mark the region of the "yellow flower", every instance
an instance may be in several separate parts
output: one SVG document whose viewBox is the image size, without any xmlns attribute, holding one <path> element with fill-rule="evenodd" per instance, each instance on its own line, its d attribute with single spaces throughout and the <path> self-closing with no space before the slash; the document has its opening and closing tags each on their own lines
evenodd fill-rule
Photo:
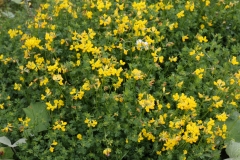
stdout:
<svg viewBox="0 0 240 160">
<path fill-rule="evenodd" d="M 27 117 L 26 117 L 24 121 L 22 118 L 18 118 L 19 121 L 26 127 L 28 127 L 28 123 L 29 123 L 31 119 Z"/>
<path fill-rule="evenodd" d="M 111 22 L 111 17 L 106 15 L 105 13 L 103 16 L 103 17 L 100 18 L 100 25 L 104 25 L 105 26 L 110 24 Z"/>
<path fill-rule="evenodd" d="M 224 111 L 222 114 L 218 115 L 216 115 L 216 117 L 219 121 L 223 121 L 223 122 L 227 120 L 228 117 Z"/>
<path fill-rule="evenodd" d="M 142 80 L 144 77 L 143 73 L 141 73 L 143 72 L 137 69 L 134 69 L 131 74 L 132 75 L 134 79 L 138 80 Z"/>
<path fill-rule="evenodd" d="M 19 30 L 14 29 L 10 29 L 8 32 L 9 35 L 11 39 L 15 37 L 16 35 L 17 37 L 18 31 Z"/>
<path fill-rule="evenodd" d="M 221 100 L 215 103 L 213 103 L 213 106 L 217 108 L 222 107 L 223 103 L 223 100 Z"/>
<path fill-rule="evenodd" d="M 76 93 L 76 88 L 73 88 L 70 93 L 72 95 Z"/>
<path fill-rule="evenodd" d="M 111 150 L 110 148 L 106 148 L 103 152 L 103 154 L 107 156 L 108 158 L 110 156 Z"/>
<path fill-rule="evenodd" d="M 177 61 L 177 57 L 172 57 L 174 56 L 170 57 L 169 56 L 169 61 L 172 62 L 176 62 Z"/>
<path fill-rule="evenodd" d="M 178 13 L 177 12 L 177 17 L 180 18 L 184 17 L 184 10 L 182 11 Z"/>
<path fill-rule="evenodd" d="M 182 36 L 182 40 L 184 43 L 186 39 L 189 39 L 188 35 L 184 36 Z"/>
<path fill-rule="evenodd" d="M 196 36 L 199 41 L 199 42 L 203 43 L 201 42 L 208 42 L 207 38 L 205 37 L 207 36 L 202 37 L 204 36 L 198 35 Z"/>
<path fill-rule="evenodd" d="M 188 97 L 183 93 L 182 93 L 178 100 L 177 108 L 181 109 L 182 110 L 194 110 L 196 108 L 197 104 L 195 100 L 192 96 Z"/>
<path fill-rule="evenodd" d="M 161 155 L 161 151 L 156 151 L 157 156 L 158 155 Z"/>
<path fill-rule="evenodd" d="M 198 138 L 198 137 L 200 134 L 199 126 L 196 125 L 198 124 L 191 122 L 190 121 L 186 127 L 186 131 L 184 133 L 183 138 L 182 136 L 183 140 L 184 140 L 189 143 L 191 144 L 197 142 Z"/>
<path fill-rule="evenodd" d="M 125 65 L 125 62 L 121 60 L 120 61 L 120 65 Z"/>
<path fill-rule="evenodd" d="M 24 44 L 23 46 L 22 44 L 22 48 L 25 48 L 29 50 L 29 51 L 36 47 L 36 48 L 43 49 L 43 47 L 39 45 L 41 41 L 41 40 L 35 37 L 30 38 L 26 39 L 25 43 Z"/>
<path fill-rule="evenodd" d="M 80 134 L 78 134 L 77 137 L 80 141 L 82 139 L 82 135 Z"/>
<path fill-rule="evenodd" d="M 92 19 L 92 17 L 93 13 L 91 11 L 87 11 L 86 14 L 86 15 L 88 19 Z"/>
<path fill-rule="evenodd" d="M 3 103 L 1 104 L 0 105 L 0 109 L 4 109 L 4 103 Z"/>
<path fill-rule="evenodd" d="M 234 65 L 238 65 L 239 63 L 236 58 L 237 57 L 233 56 L 231 61 L 230 62 Z"/>
<path fill-rule="evenodd" d="M 196 53 L 195 50 L 191 50 L 193 51 L 189 52 L 189 56 L 190 54 L 191 56 L 195 54 Z"/>
<path fill-rule="evenodd" d="M 57 130 L 55 129 L 59 130 L 62 130 L 63 132 L 66 131 L 65 127 L 67 124 L 67 122 L 60 121 L 56 121 L 55 124 L 54 126 L 53 124 L 53 130 Z"/>
<path fill-rule="evenodd" d="M 95 127 L 97 125 L 97 121 L 95 120 L 89 120 L 87 117 L 84 122 L 85 123 L 89 126 L 87 127 Z"/>
<path fill-rule="evenodd" d="M 54 152 L 54 148 L 52 147 L 50 147 L 49 150 L 50 152 Z"/>
<path fill-rule="evenodd" d="M 194 9 L 194 2 L 191 2 L 191 3 L 188 1 L 187 1 L 185 6 L 186 10 L 190 10 L 192 12 Z"/>
<path fill-rule="evenodd" d="M 180 88 L 181 88 L 184 82 L 182 81 L 176 84 L 176 86 Z"/>
<path fill-rule="evenodd" d="M 218 81 L 214 81 L 214 85 L 215 85 L 219 88 L 221 88 L 225 86 L 225 82 L 220 79 L 216 80 Z"/>
<path fill-rule="evenodd" d="M 129 50 L 124 50 L 126 49 L 123 50 L 125 55 L 127 55 L 128 51 Z"/>
<path fill-rule="evenodd" d="M 97 121 L 96 120 L 92 120 L 91 125 L 93 127 L 95 127 L 97 125 Z"/>
<path fill-rule="evenodd" d="M 82 85 L 83 90 L 90 90 L 91 88 L 90 87 L 90 83 L 88 79 L 83 85 L 83 87 Z"/>
<path fill-rule="evenodd" d="M 203 78 L 204 69 L 200 68 L 198 69 L 196 69 L 194 73 L 201 79 Z"/>
<path fill-rule="evenodd" d="M 52 144 L 50 145 L 55 145 L 55 147 L 58 143 L 54 140 Z"/>
<path fill-rule="evenodd" d="M 210 0 L 206 0 L 205 5 L 208 6 L 210 5 Z"/>
<path fill-rule="evenodd" d="M 169 150 L 173 150 L 174 146 L 176 146 L 178 144 L 178 140 L 174 138 L 170 138 L 166 140 L 164 144 L 164 145 L 166 148 L 164 149 Z"/>
<path fill-rule="evenodd" d="M 159 57 L 159 62 L 162 63 L 164 62 L 164 57 L 162 56 Z"/>
<path fill-rule="evenodd" d="M 183 150 L 183 154 L 187 154 L 187 150 Z"/>
<path fill-rule="evenodd" d="M 0 130 L 3 132 L 9 133 L 8 132 L 8 131 L 12 131 L 13 126 L 12 125 L 11 123 L 8 123 L 6 127 Z"/>
<path fill-rule="evenodd" d="M 14 90 L 16 90 L 20 91 L 22 86 L 22 84 L 20 84 L 14 83 Z"/>
<path fill-rule="evenodd" d="M 27 68 L 32 69 L 32 70 L 36 68 L 36 66 L 34 62 L 30 61 L 28 61 L 28 64 L 26 66 Z"/>
<path fill-rule="evenodd" d="M 141 108 L 145 108 L 146 112 L 149 112 L 151 108 L 153 111 L 155 104 L 155 99 L 152 95 L 148 94 L 147 95 L 146 99 L 143 99 L 139 100 L 139 104 L 143 107 Z M 140 97 L 139 95 L 138 99 L 142 97 L 141 96 L 139 93 Z"/>
<path fill-rule="evenodd" d="M 170 103 L 167 103 L 166 106 L 169 110 L 171 107 Z"/>
<path fill-rule="evenodd" d="M 175 93 L 173 96 L 174 101 L 178 101 L 179 97 L 178 93 Z"/>
</svg>

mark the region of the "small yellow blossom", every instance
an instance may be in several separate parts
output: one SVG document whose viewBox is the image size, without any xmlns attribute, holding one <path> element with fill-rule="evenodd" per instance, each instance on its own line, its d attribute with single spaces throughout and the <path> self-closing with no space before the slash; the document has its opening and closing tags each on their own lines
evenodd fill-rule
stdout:
<svg viewBox="0 0 240 160">
<path fill-rule="evenodd" d="M 161 151 L 156 151 L 157 156 L 158 155 L 161 155 Z"/>
<path fill-rule="evenodd" d="M 175 93 L 173 96 L 174 101 L 178 101 L 179 97 L 178 93 Z"/>
<path fill-rule="evenodd" d="M 142 73 L 143 72 L 137 69 L 134 69 L 131 74 L 132 75 L 134 79 L 138 80 L 142 80 L 144 78 L 144 74 Z"/>
<path fill-rule="evenodd" d="M 203 25 L 202 23 L 200 26 L 201 29 L 204 29 L 205 27 L 204 23 Z"/>
<path fill-rule="evenodd" d="M 184 17 L 184 10 L 182 11 L 178 13 L 177 12 L 177 17 L 180 18 Z"/>
<path fill-rule="evenodd" d="M 88 19 L 92 19 L 92 17 L 93 13 L 91 11 L 87 11 L 86 14 L 86 15 Z"/>
<path fill-rule="evenodd" d="M 0 105 L 0 109 L 4 109 L 4 103 L 3 103 L 1 104 Z"/>
<path fill-rule="evenodd" d="M 196 52 L 197 51 L 193 50 L 189 52 L 189 56 L 190 54 L 191 56 L 195 54 Z"/>
<path fill-rule="evenodd" d="M 52 144 L 50 144 L 56 146 L 58 143 L 54 140 Z"/>
<path fill-rule="evenodd" d="M 188 153 L 187 150 L 183 150 L 183 154 L 187 155 L 186 154 Z"/>
<path fill-rule="evenodd" d="M 54 148 L 52 147 L 50 147 L 49 150 L 50 152 L 54 152 Z"/>
<path fill-rule="evenodd" d="M 210 5 L 210 0 L 206 0 L 205 5 L 208 6 Z"/>
<path fill-rule="evenodd" d="M 191 2 L 191 3 L 188 1 L 187 1 L 185 6 L 186 10 L 190 10 L 191 12 L 194 11 L 194 2 Z"/>
<path fill-rule="evenodd" d="M 86 118 L 84 122 L 85 123 L 89 126 L 87 127 L 95 127 L 97 125 L 97 121 L 95 120 L 93 120 Z"/>
<path fill-rule="evenodd" d="M 198 68 L 200 69 L 196 69 L 194 73 L 201 79 L 203 78 L 204 69 L 202 68 Z"/>
<path fill-rule="evenodd" d="M 111 150 L 110 148 L 105 148 L 107 149 L 103 150 L 103 154 L 107 156 L 108 158 L 110 156 Z"/>
<path fill-rule="evenodd" d="M 227 120 L 228 117 L 224 111 L 222 114 L 218 115 L 216 115 L 216 117 L 219 121 L 223 121 L 223 122 Z"/>
<path fill-rule="evenodd" d="M 184 36 L 182 36 L 182 41 L 184 42 L 188 39 L 189 39 L 188 35 Z"/>
<path fill-rule="evenodd" d="M 170 57 L 169 56 L 169 61 L 172 62 L 176 62 L 178 58 L 176 57 L 172 57 L 174 56 Z"/>
<path fill-rule="evenodd" d="M 124 63 L 121 59 L 120 61 L 120 65 L 125 65 L 125 61 Z"/>
<path fill-rule="evenodd" d="M 220 79 L 216 80 L 218 81 L 214 81 L 214 85 L 215 85 L 219 88 L 221 89 L 222 88 L 225 86 L 225 82 Z"/>
<path fill-rule="evenodd" d="M 14 83 L 14 90 L 20 91 L 22 86 L 22 84 L 20 84 Z"/>
<path fill-rule="evenodd" d="M 28 127 L 28 123 L 32 120 L 30 118 L 26 117 L 24 121 L 22 118 L 18 118 L 19 121 L 26 127 Z"/>
<path fill-rule="evenodd" d="M 205 37 L 207 36 L 202 37 L 204 36 L 198 35 L 196 36 L 199 41 L 199 42 L 203 43 L 201 42 L 208 42 L 207 38 Z"/>
<path fill-rule="evenodd" d="M 11 39 L 15 37 L 15 35 L 16 37 L 19 31 L 15 29 L 10 29 L 8 32 L 9 35 Z"/>
<path fill-rule="evenodd" d="M 82 139 L 82 135 L 80 134 L 78 134 L 77 137 L 77 139 L 81 140 Z"/>
<path fill-rule="evenodd" d="M 54 126 L 53 124 L 53 130 L 57 130 L 55 129 L 60 130 L 64 131 L 63 132 L 67 130 L 65 128 L 67 124 L 67 122 L 61 121 L 57 121 L 56 121 Z"/>
<path fill-rule="evenodd" d="M 238 65 L 239 63 L 236 58 L 237 57 L 233 56 L 231 61 L 230 62 L 234 65 Z"/>
<path fill-rule="evenodd" d="M 12 131 L 13 126 L 12 125 L 11 123 L 8 123 L 6 127 L 0 130 L 3 132 L 9 133 L 8 132 L 8 131 Z"/>
</svg>

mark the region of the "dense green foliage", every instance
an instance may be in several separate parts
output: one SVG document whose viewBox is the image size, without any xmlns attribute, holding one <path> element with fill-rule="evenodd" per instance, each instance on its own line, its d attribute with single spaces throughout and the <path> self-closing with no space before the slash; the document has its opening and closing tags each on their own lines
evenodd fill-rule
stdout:
<svg viewBox="0 0 240 160">
<path fill-rule="evenodd" d="M 219 159 L 221 150 L 228 145 L 231 139 L 239 140 L 233 133 L 232 127 L 239 123 L 235 113 L 239 113 L 240 86 L 239 52 L 240 42 L 239 28 L 240 22 L 240 5 L 238 1 L 226 0 L 200 0 L 150 1 L 146 0 L 138 1 L 110 0 L 49 0 L 40 4 L 23 2 L 16 4 L 12 2 L 4 3 L 9 7 L 2 10 L 0 28 L 0 121 L 1 127 L 0 136 L 5 136 L 15 142 L 22 137 L 27 139 L 14 148 L 14 157 L 20 159 L 42 159 L 46 160 L 81 159 L 185 159 L 189 160 L 200 159 Z M 0 159 L 4 155 L 6 143 L 0 145 Z M 15 15 L 10 17 L 6 16 L 7 12 Z M 239 155 L 234 153 L 228 150 L 233 155 Z"/>
</svg>

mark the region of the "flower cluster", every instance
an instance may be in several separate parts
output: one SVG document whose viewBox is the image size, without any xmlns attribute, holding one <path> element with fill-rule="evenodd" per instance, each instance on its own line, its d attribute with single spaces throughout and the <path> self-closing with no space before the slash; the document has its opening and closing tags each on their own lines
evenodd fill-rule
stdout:
<svg viewBox="0 0 240 160">
<path fill-rule="evenodd" d="M 56 121 L 54 126 L 53 124 L 53 130 L 57 130 L 55 129 L 60 130 L 65 132 L 66 130 L 66 128 L 65 128 L 67 124 L 67 122 L 65 122 L 61 120 L 62 121 Z"/>
</svg>

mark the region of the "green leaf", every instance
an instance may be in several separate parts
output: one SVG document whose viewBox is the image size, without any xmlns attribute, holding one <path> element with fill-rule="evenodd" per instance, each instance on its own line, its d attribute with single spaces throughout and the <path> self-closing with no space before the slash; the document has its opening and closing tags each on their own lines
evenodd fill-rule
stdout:
<svg viewBox="0 0 240 160">
<path fill-rule="evenodd" d="M 237 157 L 233 158 L 229 158 L 223 160 L 240 160 L 240 157 Z"/>
<path fill-rule="evenodd" d="M 20 139 L 13 144 L 12 146 L 16 147 L 18 144 L 26 143 L 26 138 L 22 138 Z"/>
<path fill-rule="evenodd" d="M 4 137 L 0 137 L 0 143 L 4 144 L 8 146 L 12 146 L 11 142 L 7 137 L 3 136 Z"/>
<path fill-rule="evenodd" d="M 237 142 L 240 142 L 240 128 L 236 126 L 240 126 L 240 119 L 237 117 L 239 117 L 239 113 L 238 112 L 234 112 L 229 118 L 226 122 L 227 128 L 228 133 L 231 140 L 233 139 Z"/>
<path fill-rule="evenodd" d="M 228 154 L 230 158 L 240 158 L 240 143 L 232 141 L 231 141 L 229 145 L 228 145 L 226 149 L 226 153 Z"/>
<path fill-rule="evenodd" d="M 14 154 L 11 148 L 9 147 L 0 147 L 0 151 L 3 152 L 3 155 L 0 155 L 0 159 L 9 160 L 13 158 L 13 154 Z"/>
<path fill-rule="evenodd" d="M 7 137 L 3 136 L 4 137 L 0 137 L 0 143 L 4 144 L 10 147 L 15 147 L 19 144 L 24 143 L 26 143 L 26 139 L 24 138 L 22 138 L 17 141 L 13 144 L 11 144 L 11 142 Z"/>
<path fill-rule="evenodd" d="M 21 0 L 10 0 L 18 4 L 21 4 Z"/>
<path fill-rule="evenodd" d="M 9 18 L 14 18 L 15 16 L 12 12 L 8 11 L 3 12 L 2 10 L 2 14 Z"/>
<path fill-rule="evenodd" d="M 30 104 L 30 106 L 26 108 L 23 108 L 24 112 L 25 112 L 27 117 L 31 119 L 29 123 L 29 128 L 35 133 L 40 132 L 46 130 L 50 125 L 49 123 L 50 119 L 49 114 L 44 103 L 38 102 L 36 103 Z"/>
</svg>

